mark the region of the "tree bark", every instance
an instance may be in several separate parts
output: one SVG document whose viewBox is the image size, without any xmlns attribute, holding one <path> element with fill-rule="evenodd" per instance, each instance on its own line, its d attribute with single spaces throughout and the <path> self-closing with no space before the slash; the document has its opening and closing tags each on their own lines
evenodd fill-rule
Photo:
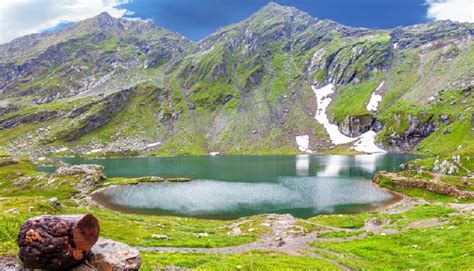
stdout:
<svg viewBox="0 0 474 271">
<path fill-rule="evenodd" d="M 54 270 L 63 270 L 74 266 L 85 260 L 90 253 L 92 247 L 98 239 L 100 230 L 98 220 L 90 213 L 85 215 L 40 216 L 31 218 L 24 222 L 18 235 L 19 257 L 23 262 L 26 268 L 30 268 Z"/>
</svg>

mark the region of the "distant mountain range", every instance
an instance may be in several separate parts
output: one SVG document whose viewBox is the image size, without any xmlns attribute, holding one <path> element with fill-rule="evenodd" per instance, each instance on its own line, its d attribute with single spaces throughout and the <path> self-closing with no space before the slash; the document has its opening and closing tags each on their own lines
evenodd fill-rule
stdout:
<svg viewBox="0 0 474 271">
<path fill-rule="evenodd" d="M 332 99 L 325 111 L 329 122 L 336 125 L 344 136 L 355 138 L 369 131 L 376 132 L 376 145 L 384 150 L 433 154 L 474 153 L 473 109 L 474 61 L 474 24 L 443 21 L 385 30 L 377 30 L 349 27 L 330 20 L 317 19 L 298 9 L 271 3 L 243 21 L 223 28 L 197 42 L 191 41 L 182 35 L 160 27 L 150 21 L 117 19 L 106 13 L 68 26 L 57 32 L 48 32 L 21 37 L 0 46 L 0 146 L 11 152 L 25 153 L 37 157 L 50 154 L 112 155 L 174 155 L 218 153 L 225 154 L 277 154 L 311 152 L 354 153 L 353 143 L 335 145 L 326 126 L 314 117 L 321 108 L 314 92 L 332 83 L 336 90 L 324 99 Z"/>
</svg>

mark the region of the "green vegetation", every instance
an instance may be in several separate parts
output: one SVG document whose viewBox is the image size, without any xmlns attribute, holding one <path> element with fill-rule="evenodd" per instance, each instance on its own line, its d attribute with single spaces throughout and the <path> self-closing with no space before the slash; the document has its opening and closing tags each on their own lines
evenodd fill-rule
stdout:
<svg viewBox="0 0 474 271">
<path fill-rule="evenodd" d="M 455 266 L 460 269 L 467 269 L 474 260 L 471 254 L 473 240 L 469 232 L 473 226 L 474 221 L 469 212 L 460 212 L 447 205 L 444 197 L 420 194 L 415 196 L 428 200 L 390 212 L 371 211 L 367 213 L 336 215 L 321 215 L 305 220 L 299 220 L 296 225 L 303 228 L 305 234 L 314 235 L 319 241 L 313 242 L 310 250 L 304 252 L 299 256 L 289 255 L 274 251 L 252 251 L 241 253 L 222 254 L 163 252 L 158 253 L 141 251 L 143 270 L 153 270 L 157 267 L 174 266 L 203 270 L 210 269 L 226 270 L 239 268 L 243 270 L 258 270 L 291 269 L 304 270 L 311 268 L 326 270 L 338 269 L 339 264 L 355 269 L 402 269 L 430 267 L 436 269 L 443 269 Z M 38 173 L 30 162 L 23 160 L 14 160 L 4 155 L 0 169 L 0 223 L 2 227 L 0 231 L 0 255 L 5 256 L 17 254 L 16 236 L 19 228 L 28 217 L 43 214 L 62 214 L 90 212 L 99 219 L 101 227 L 101 236 L 125 243 L 132 246 L 149 247 L 180 247 L 213 248 L 236 246 L 257 241 L 263 234 L 268 234 L 270 229 L 264 225 L 265 215 L 253 216 L 230 221 L 226 221 L 160 216 L 135 215 L 120 213 L 90 205 L 78 195 L 79 188 L 84 185 L 79 175 L 61 176 Z M 111 178 L 91 187 L 89 191 L 114 184 L 135 184 L 139 179 Z M 441 180 L 463 188 L 473 188 L 457 177 L 446 177 Z M 229 236 L 228 232 L 237 222 L 243 233 L 237 236 Z M 401 173 L 404 177 L 414 173 L 418 178 L 430 178 L 427 174 L 406 171 Z M 62 206 L 56 209 L 47 201 L 52 197 L 57 197 Z M 381 227 L 379 232 L 371 232 L 366 226 L 367 222 Z M 400 192 L 411 194 L 412 190 L 404 189 Z M 207 233 L 206 237 L 198 237 L 200 233 Z M 154 238 L 154 234 L 166 237 Z"/>
<path fill-rule="evenodd" d="M 269 100 L 274 101 L 279 98 L 283 95 L 287 93 L 288 87 L 289 81 L 288 83 L 287 65 L 288 56 L 285 54 L 276 54 L 273 59 L 272 66 L 274 68 L 275 72 L 273 83 L 269 95 Z"/>
<path fill-rule="evenodd" d="M 163 108 L 160 112 L 159 102 L 159 97 L 163 97 L 167 94 L 165 90 L 157 88 L 156 86 L 148 82 L 137 85 L 134 89 L 131 98 L 124 108 L 113 117 L 111 121 L 98 129 L 91 132 L 82 137 L 81 140 L 86 142 L 92 139 L 104 142 L 109 142 L 115 138 L 118 138 L 130 136 L 145 138 L 152 140 L 157 137 L 158 125 L 156 118 L 159 111 L 164 117 L 171 117 L 172 112 L 167 112 L 168 108 Z"/>
<path fill-rule="evenodd" d="M 382 73 L 364 82 L 354 85 L 345 85 L 337 89 L 337 95 L 334 101 L 330 104 L 329 111 L 335 122 L 339 123 L 343 123 L 345 119 L 349 116 L 359 116 L 371 113 L 365 108 L 370 99 L 372 93 L 377 87 L 379 85 L 382 78 Z"/>
<path fill-rule="evenodd" d="M 142 270 L 155 270 L 156 266 L 177 266 L 199 270 L 234 270 L 238 269 L 243 270 L 273 270 L 277 269 L 282 270 L 338 270 L 337 267 L 323 260 L 307 256 L 290 256 L 275 252 L 265 252 L 255 251 L 250 253 L 225 255 L 221 254 L 198 254 L 194 253 L 190 254 L 180 253 L 153 253 L 147 252 L 142 254 L 145 262 Z"/>
<path fill-rule="evenodd" d="M 473 141 L 474 135 L 473 131 L 471 129 L 470 120 L 466 119 L 460 119 L 448 125 L 442 125 L 432 134 L 424 140 L 422 142 L 417 148 L 419 151 L 423 151 L 436 154 L 437 153 L 447 154 L 452 153 L 474 153 L 474 145 Z"/>
<path fill-rule="evenodd" d="M 270 229 L 261 225 L 267 216 L 255 216 L 229 221 L 124 214 L 90 205 L 84 198 L 86 194 L 108 185 L 135 184 L 140 180 L 122 178 L 108 179 L 98 184 L 90 184 L 77 176 L 59 176 L 36 172 L 33 164 L 25 159 L 44 156 L 49 159 L 61 155 L 83 155 L 92 149 L 105 148 L 111 152 L 96 154 L 117 156 L 138 155 L 204 155 L 216 151 L 222 154 L 298 154 L 294 136 L 306 135 L 310 136 L 310 150 L 327 154 L 355 154 L 350 144 L 332 146 L 323 127 L 313 119 L 317 108 L 311 85 L 315 80 L 320 84 L 335 83 L 337 90 L 328 109 L 330 121 L 341 124 L 350 116 L 372 115 L 385 126 L 378 134 L 378 143 L 401 145 L 412 140 L 416 143 L 410 150 L 427 156 L 407 163 L 401 177 L 423 180 L 435 178 L 428 171 L 441 172 L 438 181 L 466 191 L 474 191 L 472 180 L 474 169 L 473 93 L 472 88 L 474 49 L 472 38 L 466 38 L 473 25 L 438 22 L 393 30 L 368 30 L 352 29 L 327 20 L 315 20 L 293 9 L 271 4 L 255 15 L 239 23 L 223 28 L 199 42 L 190 42 L 177 33 L 138 22 L 120 21 L 121 26 L 110 24 L 105 31 L 94 19 L 79 23 L 68 32 L 60 32 L 35 42 L 26 49 L 13 41 L 0 55 L 4 63 L 30 63 L 5 74 L 16 74 L 16 70 L 27 69 L 25 73 L 8 80 L 7 88 L 1 93 L 2 105 L 13 105 L 15 109 L 0 116 L 0 164 L 0 256 L 17 254 L 16 235 L 22 222 L 29 217 L 44 214 L 64 214 L 90 212 L 99 218 L 103 236 L 135 246 L 218 248 L 251 243 L 270 233 Z M 255 251 L 227 254 L 142 252 L 144 270 L 173 266 L 206 270 L 339 269 L 335 263 L 358 270 L 437 269 L 471 269 L 474 264 L 473 213 L 451 204 L 473 203 L 472 200 L 437 194 L 421 188 L 394 187 L 383 177 L 378 185 L 412 197 L 410 205 L 386 212 L 377 211 L 355 214 L 316 216 L 296 223 L 308 237 L 317 241 L 298 255 L 288 255 L 281 251 Z M 366 106 L 372 93 L 383 80 L 385 85 L 380 91 L 383 98 L 376 113 L 368 112 Z M 131 95 L 125 102 L 108 107 L 109 94 L 131 88 Z M 242 235 L 229 236 L 228 232 L 235 223 L 241 223 Z M 433 128 L 433 132 L 419 138 L 415 128 L 427 130 Z M 48 201 L 55 196 L 62 205 L 56 209 Z M 405 46 L 393 47 L 397 35 Z M 9 153 L 17 153 L 21 160 L 10 160 Z M 71 113 L 78 109 L 84 110 L 74 118 Z M 161 142 L 152 148 L 142 147 L 155 142 Z M 153 234 L 166 235 L 163 239 L 153 238 Z M 209 234 L 204 238 L 196 237 L 203 232 Z M 5 127 L 16 121 L 13 128 Z"/>
<path fill-rule="evenodd" d="M 329 215 L 320 215 L 309 219 L 309 221 L 317 223 L 334 227 L 354 229 L 358 229 L 364 226 L 365 222 L 369 216 L 368 214 L 362 213 L 361 214 Z"/>
<path fill-rule="evenodd" d="M 471 268 L 474 260 L 472 255 L 474 238 L 471 233 L 474 222 L 472 218 L 457 215 L 450 218 L 447 225 L 422 229 L 415 229 L 403 231 L 399 233 L 384 235 L 377 234 L 362 239 L 349 242 L 328 242 L 314 243 L 313 245 L 316 250 L 322 249 L 329 250 L 343 256 L 336 259 L 352 269 L 372 270 L 429 269 L 442 269 L 467 270 Z"/>
<path fill-rule="evenodd" d="M 237 245 L 251 242 L 256 240 L 257 234 L 267 231 L 260 226 L 262 217 L 256 216 L 244 223 L 246 228 L 255 228 L 253 232 L 246 231 L 243 235 L 232 237 L 226 236 L 229 229 L 224 227 L 238 221 L 220 221 L 196 219 L 173 217 L 161 217 L 123 214 L 96 207 L 92 207 L 86 210 L 70 198 L 78 194 L 78 188 L 83 186 L 80 176 L 51 176 L 40 173 L 36 173 L 33 165 L 25 160 L 20 162 L 0 167 L 0 222 L 2 226 L 0 233 L 0 239 L 2 243 L 0 255 L 11 255 L 17 250 L 16 237 L 21 223 L 28 217 L 45 214 L 65 214 L 91 212 L 99 219 L 101 226 L 101 236 L 136 246 L 217 247 Z M 56 209 L 47 202 L 55 196 L 61 204 L 61 208 Z M 152 234 L 166 234 L 170 238 L 164 240 L 152 238 Z M 122 179 L 110 179 L 108 184 L 128 183 Z M 209 233 L 207 238 L 199 238 L 194 235 L 204 232 Z M 4 212 L 18 207 L 19 214 L 11 214 Z M 101 187 L 100 185 L 91 190 Z"/>
</svg>

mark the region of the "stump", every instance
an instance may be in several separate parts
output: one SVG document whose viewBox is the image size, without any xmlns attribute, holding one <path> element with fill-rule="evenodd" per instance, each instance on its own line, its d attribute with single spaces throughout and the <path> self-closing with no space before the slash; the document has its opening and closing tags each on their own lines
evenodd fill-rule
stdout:
<svg viewBox="0 0 474 271">
<path fill-rule="evenodd" d="M 61 270 L 73 267 L 83 261 L 89 256 L 92 247 L 98 239 L 100 230 L 98 220 L 90 213 L 85 215 L 39 216 L 28 219 L 22 226 L 18 235 L 19 257 L 23 262 L 26 268 L 44 269 L 53 270 Z"/>
</svg>

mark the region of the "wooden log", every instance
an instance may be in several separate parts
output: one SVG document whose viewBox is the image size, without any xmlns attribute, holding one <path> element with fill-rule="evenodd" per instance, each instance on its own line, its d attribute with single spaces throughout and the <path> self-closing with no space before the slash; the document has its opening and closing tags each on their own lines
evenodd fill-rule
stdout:
<svg viewBox="0 0 474 271">
<path fill-rule="evenodd" d="M 82 262 L 89 256 L 92 247 L 98 239 L 100 230 L 98 220 L 90 213 L 85 215 L 40 216 L 31 218 L 24 222 L 18 235 L 19 257 L 23 262 L 25 268 L 29 268 L 55 270 L 63 270 L 74 266 Z"/>
</svg>

